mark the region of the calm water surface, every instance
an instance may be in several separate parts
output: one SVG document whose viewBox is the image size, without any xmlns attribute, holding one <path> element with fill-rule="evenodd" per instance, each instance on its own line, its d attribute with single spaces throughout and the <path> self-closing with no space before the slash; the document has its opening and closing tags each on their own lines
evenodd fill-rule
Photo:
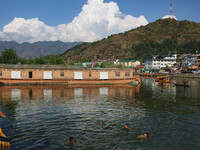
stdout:
<svg viewBox="0 0 200 150">
<path fill-rule="evenodd" d="M 189 149 L 196 150 L 200 149 L 200 80 L 188 80 L 190 88 L 176 87 L 173 84 L 159 85 L 150 79 L 142 79 L 142 86 L 136 87 L 127 85 L 115 86 L 65 86 L 61 87 L 57 86 L 32 86 L 0 87 L 0 111 L 6 114 L 7 118 L 0 118 L 0 126 L 8 137 L 12 137 L 11 149 L 21 150 L 26 149 L 42 149 L 46 150 L 53 149 L 75 149 L 88 150 L 92 149 L 103 150 L 121 150 L 125 149 L 130 150 L 147 150 L 145 149 L 166 150 Z M 150 138 L 143 140 L 137 139 L 137 135 L 144 134 L 142 133 L 149 132 Z M 67 143 L 70 136 L 74 137 L 76 144 L 75 146 L 71 146 Z M 128 132 L 122 129 L 127 122 L 132 129 Z M 105 121 L 103 127 L 98 126 L 101 120 Z M 175 79 L 171 82 L 178 82 L 178 79 Z"/>
</svg>

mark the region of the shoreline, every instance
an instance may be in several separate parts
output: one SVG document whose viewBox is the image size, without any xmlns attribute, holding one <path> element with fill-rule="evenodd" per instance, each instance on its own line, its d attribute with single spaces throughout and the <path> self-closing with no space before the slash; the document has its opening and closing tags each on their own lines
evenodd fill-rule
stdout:
<svg viewBox="0 0 200 150">
<path fill-rule="evenodd" d="M 168 74 L 164 73 L 166 74 L 162 73 L 159 73 L 155 74 L 155 77 L 160 76 L 170 76 L 170 78 L 187 78 L 196 79 L 200 79 L 200 74 L 185 73 L 175 74 Z M 138 75 L 142 76 L 144 75 L 140 74 Z M 151 77 L 151 75 L 148 75 L 148 77 Z"/>
<path fill-rule="evenodd" d="M 170 74 L 168 75 L 172 78 L 187 78 L 196 79 L 200 79 L 200 74 L 195 74 L 187 73 L 185 74 Z"/>
</svg>

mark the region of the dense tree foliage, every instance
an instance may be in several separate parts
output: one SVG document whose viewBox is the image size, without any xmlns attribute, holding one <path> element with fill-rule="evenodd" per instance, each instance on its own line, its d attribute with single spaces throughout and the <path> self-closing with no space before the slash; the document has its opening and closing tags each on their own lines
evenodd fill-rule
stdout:
<svg viewBox="0 0 200 150">
<path fill-rule="evenodd" d="M 135 59 L 142 60 L 142 61 L 149 57 L 153 55 L 166 55 L 174 53 L 180 54 L 178 55 L 185 53 L 195 53 L 196 50 L 200 50 L 200 42 L 191 42 L 182 44 L 178 42 L 179 41 L 175 38 L 171 38 L 173 39 L 168 39 L 162 42 L 163 43 L 158 43 L 154 41 L 147 42 L 141 43 L 143 44 L 138 44 L 132 47 L 130 51 L 131 55 L 130 54 L 130 58 Z"/>
<path fill-rule="evenodd" d="M 6 49 L 3 51 L 1 56 L 0 57 L 0 63 L 3 64 L 26 64 L 35 65 L 44 64 L 48 65 L 46 64 L 59 65 L 65 65 L 65 62 L 63 58 L 59 55 L 52 55 L 49 57 L 39 56 L 41 57 L 35 58 L 25 59 L 18 56 L 16 52 L 16 51 L 11 48 L 12 49 Z"/>
<path fill-rule="evenodd" d="M 41 57 L 35 58 L 35 64 L 46 64 L 46 61 L 44 57 L 43 56 L 39 56 Z"/>
<path fill-rule="evenodd" d="M 17 55 L 16 51 L 14 51 L 11 47 L 10 49 L 6 49 L 3 51 L 1 56 L 0 57 L 0 62 L 3 64 L 17 64 L 19 60 L 19 56 Z"/>
<path fill-rule="evenodd" d="M 22 64 L 28 64 L 28 60 L 23 58 L 19 58 L 19 63 Z"/>
<path fill-rule="evenodd" d="M 35 59 L 31 58 L 28 60 L 28 64 L 32 65 L 36 64 L 35 61 Z"/>
<path fill-rule="evenodd" d="M 117 67 L 115 68 L 121 68 L 122 70 L 123 66 L 124 65 L 120 64 L 115 66 Z"/>
<path fill-rule="evenodd" d="M 93 67 L 96 68 L 96 67 L 100 67 L 99 63 L 95 63 Z"/>
<path fill-rule="evenodd" d="M 108 63 L 107 62 L 103 62 L 100 66 L 102 68 L 108 68 Z"/>
<path fill-rule="evenodd" d="M 49 61 L 50 64 L 53 65 L 65 65 L 65 61 L 64 60 L 61 56 L 57 55 L 51 55 Z"/>
</svg>

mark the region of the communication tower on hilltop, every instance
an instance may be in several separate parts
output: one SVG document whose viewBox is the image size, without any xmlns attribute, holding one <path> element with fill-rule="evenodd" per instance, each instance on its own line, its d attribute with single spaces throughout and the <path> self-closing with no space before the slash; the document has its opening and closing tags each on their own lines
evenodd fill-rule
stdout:
<svg viewBox="0 0 200 150">
<path fill-rule="evenodd" d="M 173 16 L 174 16 L 173 8 L 172 1 L 173 0 L 170 0 L 170 15 Z"/>
</svg>

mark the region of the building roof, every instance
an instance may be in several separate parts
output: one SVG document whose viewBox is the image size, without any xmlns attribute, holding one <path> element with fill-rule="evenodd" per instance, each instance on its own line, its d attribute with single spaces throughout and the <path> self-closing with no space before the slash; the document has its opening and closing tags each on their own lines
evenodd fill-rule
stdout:
<svg viewBox="0 0 200 150">
<path fill-rule="evenodd" d="M 126 60 L 122 60 L 119 62 L 136 62 L 136 60 L 132 60 L 128 59 Z"/>
<path fill-rule="evenodd" d="M 49 70 L 81 70 L 79 69 L 83 70 L 85 68 L 68 68 L 68 66 L 64 65 L 32 65 L 16 64 L 0 64 L 0 69 L 42 69 L 46 70 L 44 69 Z M 118 68 L 93 68 L 91 69 L 98 70 L 124 70 L 133 69 L 131 68 L 122 68 L 124 69 Z"/>
<path fill-rule="evenodd" d="M 172 57 L 176 54 L 170 54 L 168 55 L 156 55 L 148 57 L 146 60 L 163 60 L 161 59 L 169 60 L 173 60 L 171 59 L 164 59 L 167 57 Z M 174 58 L 174 60 L 175 60 L 175 59 Z"/>
<path fill-rule="evenodd" d="M 17 64 L 0 64 L 0 68 L 3 69 L 3 68 L 12 69 L 49 69 L 62 70 L 67 69 L 69 68 L 65 65 L 31 65 Z"/>
</svg>

